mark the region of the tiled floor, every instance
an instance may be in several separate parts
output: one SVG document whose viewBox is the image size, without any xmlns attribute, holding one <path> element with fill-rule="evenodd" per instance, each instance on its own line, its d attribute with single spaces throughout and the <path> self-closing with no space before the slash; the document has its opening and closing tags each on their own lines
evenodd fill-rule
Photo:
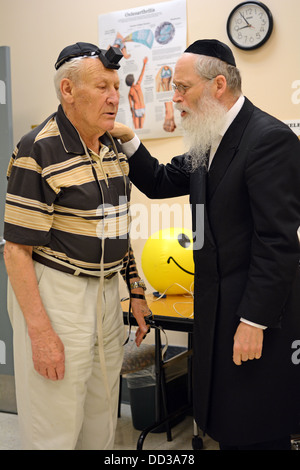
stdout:
<svg viewBox="0 0 300 470">
<path fill-rule="evenodd" d="M 168 442 L 167 440 L 166 433 L 150 433 L 146 436 L 143 447 L 144 450 L 193 450 L 192 441 L 194 431 L 193 420 L 192 416 L 187 416 L 184 420 L 172 428 L 172 441 Z M 136 449 L 137 441 L 142 431 L 135 430 L 132 425 L 130 405 L 122 405 L 121 414 L 121 418 L 119 418 L 115 442 L 115 449 L 123 450 L 126 449 Z M 201 437 L 203 440 L 203 450 L 219 450 L 218 444 L 207 436 L 203 437 L 201 432 Z"/>
<path fill-rule="evenodd" d="M 144 441 L 143 450 L 193 450 L 192 444 L 193 432 L 193 420 L 191 416 L 187 416 L 183 421 L 172 428 L 172 441 L 168 442 L 165 433 L 149 433 Z M 135 429 L 132 424 L 130 405 L 122 404 L 121 411 L 121 416 L 118 421 L 114 450 L 129 450 L 136 449 L 138 439 L 141 432 Z M 4 413 L 0 413 L 0 450 L 21 450 L 21 446 L 18 427 L 18 419 L 17 415 Z M 207 436 L 203 437 L 203 450 L 214 450 L 218 449 L 218 445 Z"/>
<path fill-rule="evenodd" d="M 17 415 L 13 414 L 5 413 L 0 413 L 0 450 L 20 450 L 21 446 L 18 427 L 18 419 Z"/>
</svg>

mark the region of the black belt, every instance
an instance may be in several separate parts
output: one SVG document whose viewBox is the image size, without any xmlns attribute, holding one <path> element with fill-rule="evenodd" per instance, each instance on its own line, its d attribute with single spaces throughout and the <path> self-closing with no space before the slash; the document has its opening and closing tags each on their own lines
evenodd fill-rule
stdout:
<svg viewBox="0 0 300 470">
<path fill-rule="evenodd" d="M 70 268 L 66 266 L 44 257 L 43 256 L 36 253 L 37 252 L 32 252 L 32 259 L 46 266 L 66 273 L 78 276 L 93 277 L 100 277 L 98 276 L 94 276 L 90 274 L 80 271 L 77 275 L 77 270 L 75 269 Z M 116 272 L 114 272 L 104 276 L 104 279 L 108 280 L 113 278 L 116 274 Z"/>
</svg>

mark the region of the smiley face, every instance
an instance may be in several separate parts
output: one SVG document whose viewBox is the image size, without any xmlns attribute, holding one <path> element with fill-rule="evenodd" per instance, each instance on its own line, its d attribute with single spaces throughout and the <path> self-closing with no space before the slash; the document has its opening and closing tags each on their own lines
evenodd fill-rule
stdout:
<svg viewBox="0 0 300 470">
<path fill-rule="evenodd" d="M 193 290 L 194 272 L 193 249 L 193 235 L 191 230 L 180 228 L 167 228 L 154 233 L 146 242 L 142 254 L 142 269 L 147 280 L 152 287 L 161 293 L 165 292 L 170 295 L 184 294 Z"/>
</svg>

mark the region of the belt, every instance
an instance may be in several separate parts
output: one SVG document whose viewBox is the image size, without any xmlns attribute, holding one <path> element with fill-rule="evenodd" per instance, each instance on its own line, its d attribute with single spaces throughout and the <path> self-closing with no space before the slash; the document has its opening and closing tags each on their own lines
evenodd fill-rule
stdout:
<svg viewBox="0 0 300 470">
<path fill-rule="evenodd" d="M 43 256 L 36 253 L 37 252 L 32 252 L 32 259 L 44 265 L 53 269 L 59 270 L 59 271 L 78 276 L 91 277 L 98 277 L 100 276 L 89 274 L 81 271 L 77 272 L 79 270 L 70 268 L 64 265 L 44 257 Z M 113 272 L 104 276 L 104 279 L 108 280 L 113 278 L 117 273 Z"/>
</svg>

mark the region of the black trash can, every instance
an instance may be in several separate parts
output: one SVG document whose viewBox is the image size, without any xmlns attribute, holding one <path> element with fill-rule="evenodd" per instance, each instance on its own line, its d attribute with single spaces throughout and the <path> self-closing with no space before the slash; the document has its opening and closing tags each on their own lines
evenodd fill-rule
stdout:
<svg viewBox="0 0 300 470">
<path fill-rule="evenodd" d="M 155 366 L 153 365 L 140 371 L 130 374 L 126 376 L 127 383 L 131 408 L 132 420 L 134 428 L 138 430 L 142 430 L 154 424 L 156 415 L 155 404 L 155 389 L 156 383 Z M 186 356 L 178 360 L 174 361 L 173 365 L 172 361 L 165 370 L 166 386 L 167 408 L 169 414 L 174 412 L 183 406 L 188 404 L 188 360 Z M 166 361 L 187 350 L 186 348 L 177 346 L 169 346 L 165 356 Z M 185 418 L 184 413 L 169 423 L 171 427 L 177 424 Z M 165 425 L 162 425 L 152 431 L 156 433 L 163 432 L 167 429 Z"/>
</svg>

